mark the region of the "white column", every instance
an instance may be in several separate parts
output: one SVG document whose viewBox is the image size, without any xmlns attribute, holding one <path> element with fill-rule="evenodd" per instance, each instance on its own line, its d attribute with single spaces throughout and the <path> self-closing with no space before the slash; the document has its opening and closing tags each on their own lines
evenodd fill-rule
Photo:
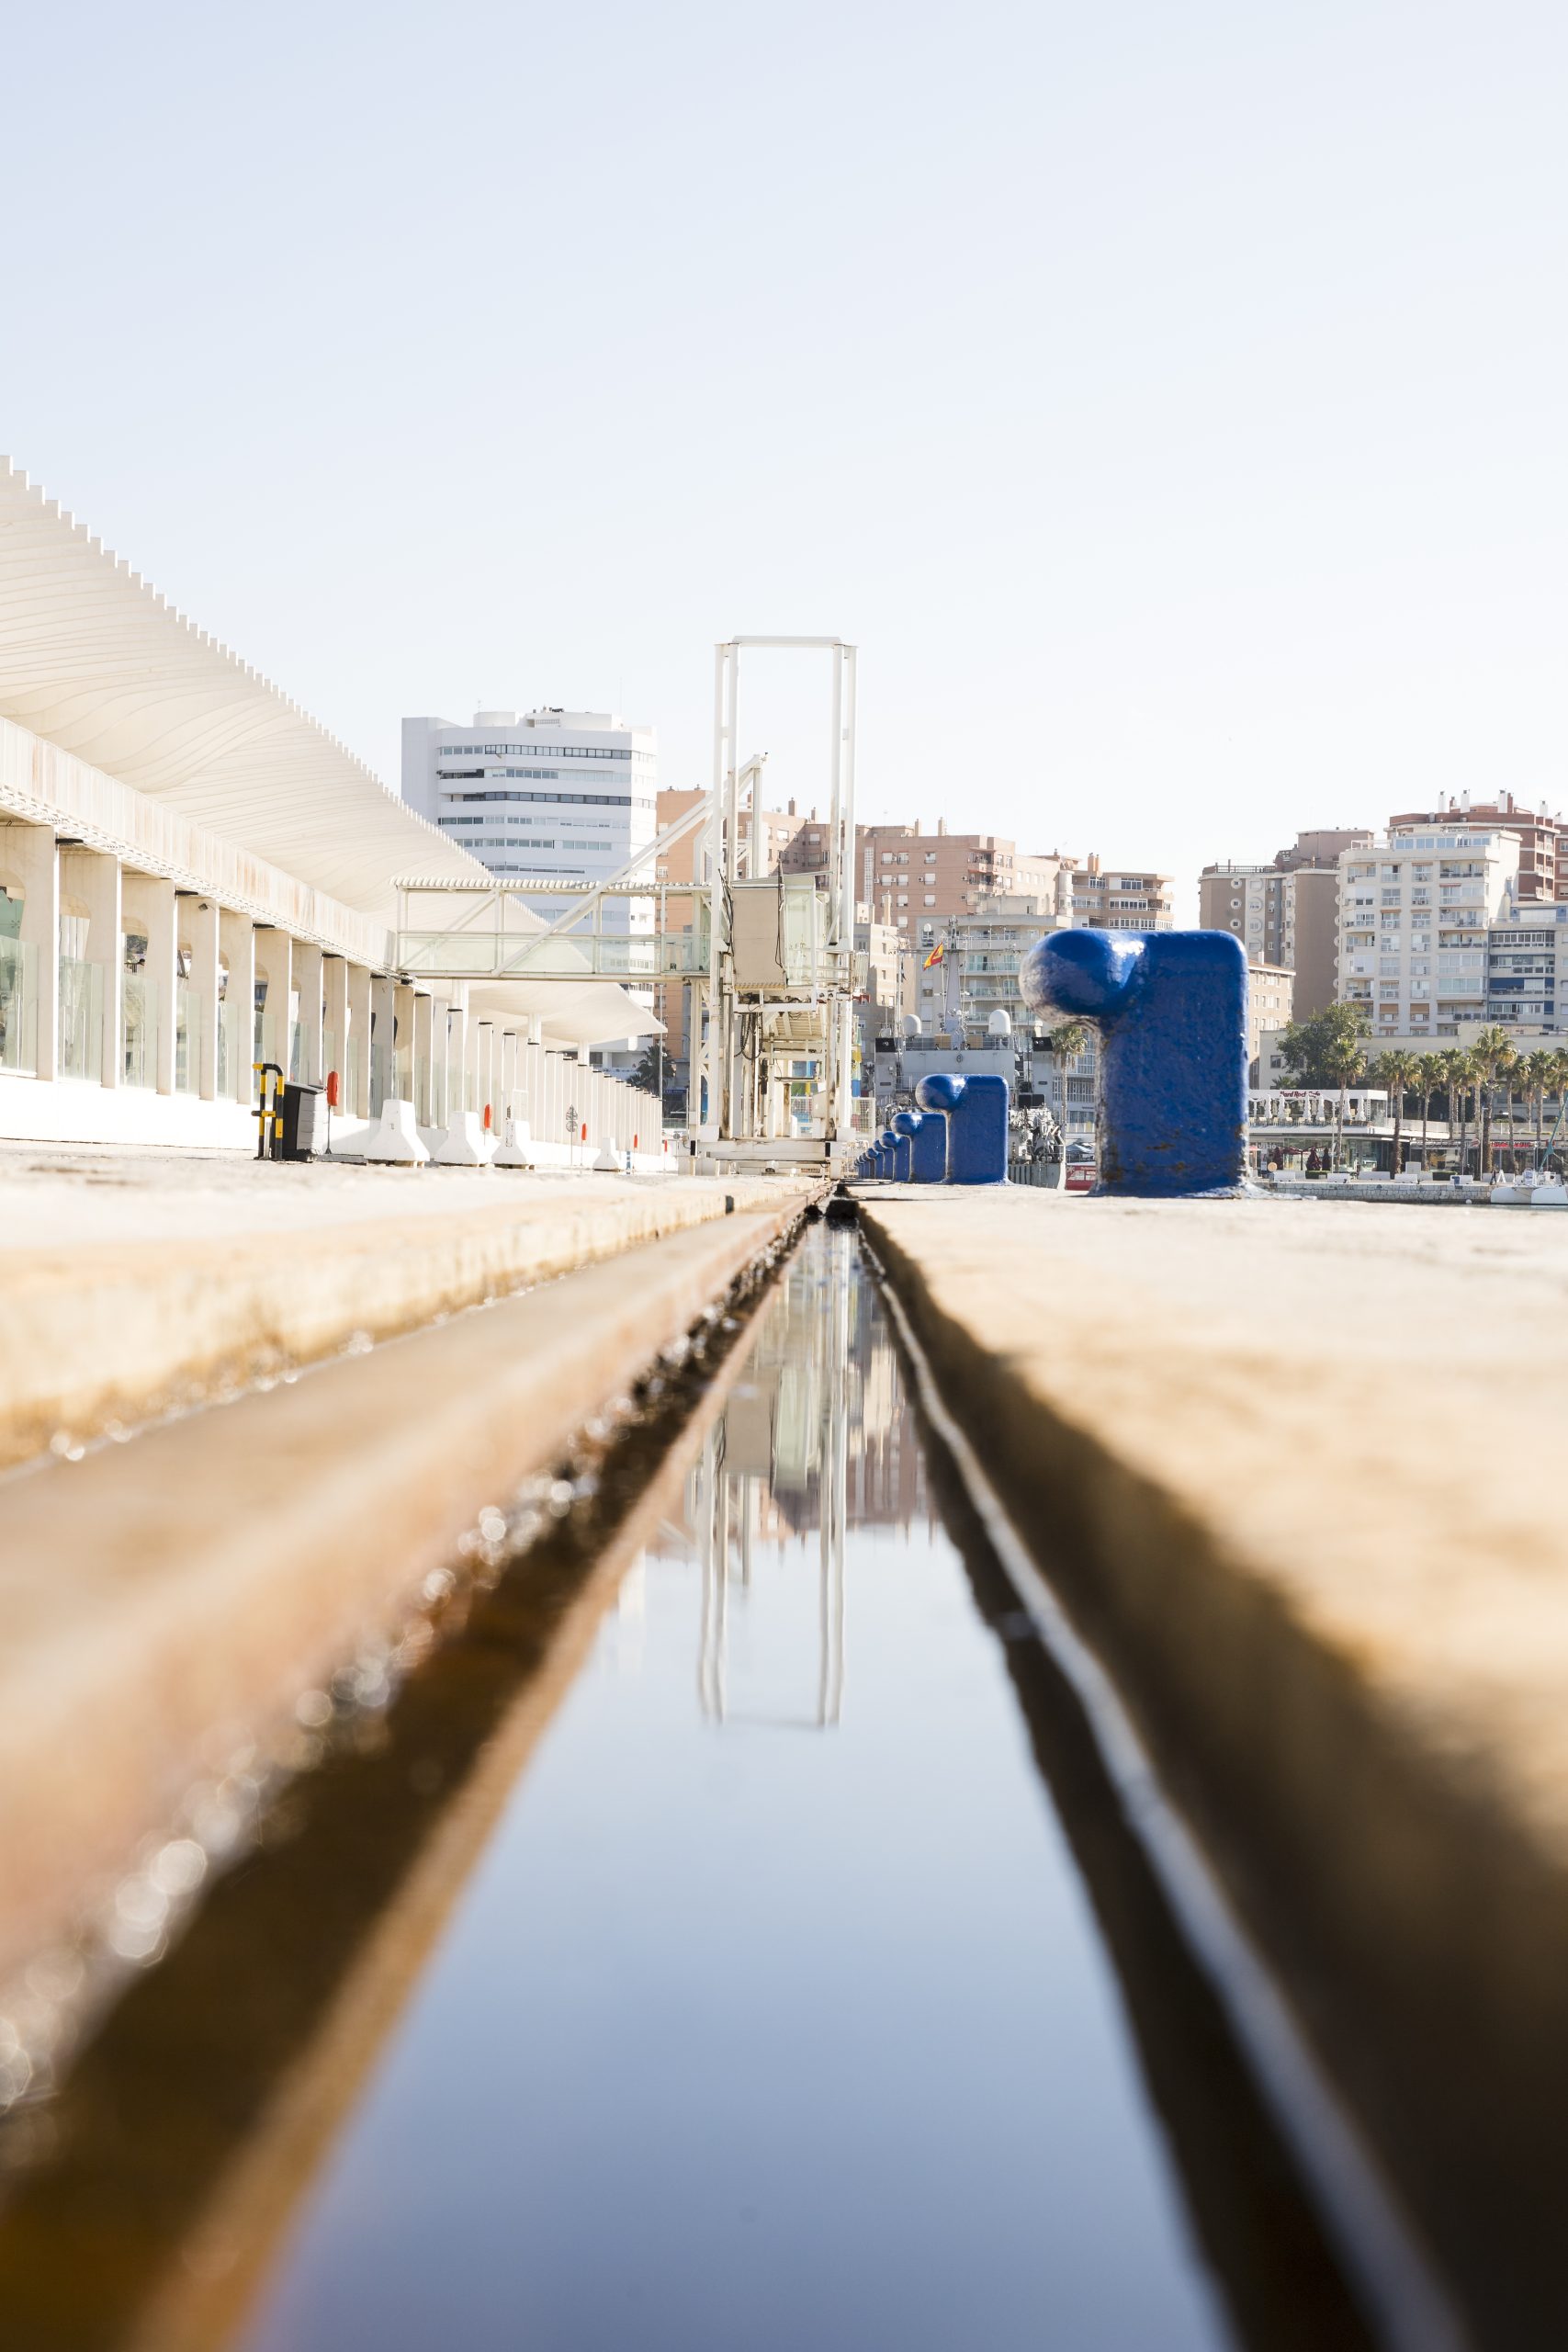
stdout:
<svg viewBox="0 0 1568 2352">
<path fill-rule="evenodd" d="M 254 1069 L 256 1058 L 254 989 L 255 984 L 255 928 L 249 917 L 225 910 L 219 915 L 220 954 L 227 967 L 222 1015 L 228 1039 L 225 1097 L 243 1102 L 254 1102 L 256 1084 Z"/>
<path fill-rule="evenodd" d="M 439 1124 L 434 1117 L 435 1091 L 434 1079 L 434 1008 L 433 997 L 427 992 L 416 992 L 413 1003 L 413 1067 L 412 1077 L 416 1123 L 425 1127 Z"/>
<path fill-rule="evenodd" d="M 340 1114 L 355 1115 L 348 1102 L 346 1079 L 349 1028 L 348 966 L 342 956 L 329 956 L 322 958 L 322 993 L 323 997 L 321 1081 L 333 1070 L 337 1073 Z"/>
<path fill-rule="evenodd" d="M 447 1082 L 445 1123 L 449 1131 L 457 1125 L 468 1102 L 468 1048 L 467 1004 L 460 997 L 448 1007 L 446 1026 L 447 1039 Z"/>
<path fill-rule="evenodd" d="M 165 1096 L 175 1091 L 177 1003 L 177 942 L 176 900 L 173 882 L 135 872 L 122 886 L 122 926 L 146 930 L 147 943 L 144 976 L 152 992 L 153 1030 L 151 1073 L 154 1091 Z"/>
<path fill-rule="evenodd" d="M 395 1064 L 390 1091 L 400 1100 L 414 1102 L 415 993 L 411 984 L 397 983 L 394 989 Z"/>
<path fill-rule="evenodd" d="M 262 1052 L 257 1058 L 276 1064 L 288 1077 L 289 1066 L 290 1025 L 290 998 L 292 990 L 292 941 L 287 933 L 269 926 L 254 930 L 255 977 L 258 984 L 265 976 L 266 988 L 262 1021 Z"/>
<path fill-rule="evenodd" d="M 87 960 L 102 974 L 102 1034 L 101 1084 L 118 1088 L 122 1077 L 121 991 L 124 955 L 121 930 L 121 875 L 118 861 L 110 854 L 73 849 L 62 854 L 61 891 L 81 901 L 88 919 Z"/>
<path fill-rule="evenodd" d="M 346 1043 L 344 1046 L 345 1111 L 349 1115 L 367 1120 L 369 1114 L 370 1086 L 370 1025 L 372 977 L 368 967 L 346 964 Z M 354 1072 L 354 1084 L 347 1086 L 347 1071 Z"/>
<path fill-rule="evenodd" d="M 30 992 L 35 1021 L 30 1066 L 38 1079 L 52 1081 L 58 1071 L 60 914 L 60 858 L 54 833 L 50 827 L 7 822 L 0 831 L 0 862 L 24 894 L 18 938 L 31 952 Z"/>
<path fill-rule="evenodd" d="M 318 945 L 295 941 L 292 950 L 293 987 L 298 993 L 300 1031 L 299 1082 L 320 1086 L 325 1074 L 322 1057 L 323 1017 L 323 953 Z"/>
<path fill-rule="evenodd" d="M 220 912 L 216 901 L 184 893 L 177 903 L 178 926 L 190 958 L 189 1000 L 193 1034 L 186 1044 L 194 1091 L 205 1102 L 218 1098 L 220 1004 L 219 985 Z"/>
<path fill-rule="evenodd" d="M 377 1102 L 392 1099 L 395 1092 L 394 1077 L 393 1036 L 395 1014 L 395 986 L 390 977 L 377 975 L 372 979 L 370 993 L 370 1056 L 378 1073 L 379 1097 Z"/>
</svg>

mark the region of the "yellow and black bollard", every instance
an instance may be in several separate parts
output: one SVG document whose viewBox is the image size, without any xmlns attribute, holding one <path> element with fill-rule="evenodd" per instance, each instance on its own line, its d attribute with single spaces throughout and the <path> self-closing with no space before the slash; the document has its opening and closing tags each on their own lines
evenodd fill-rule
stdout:
<svg viewBox="0 0 1568 2352">
<path fill-rule="evenodd" d="M 252 1067 L 259 1080 L 258 1103 L 253 1114 L 259 1120 L 257 1159 L 282 1158 L 283 1134 L 284 1074 L 280 1066 L 270 1062 L 258 1062 Z"/>
</svg>

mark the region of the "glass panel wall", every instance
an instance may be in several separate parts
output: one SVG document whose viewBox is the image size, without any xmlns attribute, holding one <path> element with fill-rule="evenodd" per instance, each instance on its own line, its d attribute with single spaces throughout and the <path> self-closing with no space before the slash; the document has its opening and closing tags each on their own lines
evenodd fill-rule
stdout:
<svg viewBox="0 0 1568 2352">
<path fill-rule="evenodd" d="M 36 951 L 31 944 L 0 933 L 0 1070 L 14 1074 L 31 1073 L 36 1068 Z"/>
<path fill-rule="evenodd" d="M 100 1084 L 103 1071 L 103 1013 L 104 978 L 102 967 L 79 956 L 62 955 L 59 969 L 59 1073 L 62 1078 Z"/>
<path fill-rule="evenodd" d="M 199 1093 L 200 1049 L 203 1028 L 201 1001 L 187 979 L 181 978 L 175 983 L 175 1090 L 186 1093 Z"/>
<path fill-rule="evenodd" d="M 127 970 L 123 976 L 122 1046 L 123 1049 L 122 1080 L 129 1087 L 151 1089 L 156 1085 L 157 986 L 141 971 Z"/>
</svg>

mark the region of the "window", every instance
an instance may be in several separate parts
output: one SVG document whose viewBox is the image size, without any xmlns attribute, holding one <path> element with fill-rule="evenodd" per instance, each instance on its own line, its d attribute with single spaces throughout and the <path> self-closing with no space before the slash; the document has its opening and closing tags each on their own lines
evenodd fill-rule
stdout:
<svg viewBox="0 0 1568 2352">
<path fill-rule="evenodd" d="M 924 853 L 924 863 L 931 864 L 935 864 L 937 854 L 935 851 L 928 851 Z"/>
<path fill-rule="evenodd" d="M 933 906 L 936 902 L 935 895 L 931 893 L 925 893 L 924 898 L 924 904 L 929 907 Z"/>
</svg>

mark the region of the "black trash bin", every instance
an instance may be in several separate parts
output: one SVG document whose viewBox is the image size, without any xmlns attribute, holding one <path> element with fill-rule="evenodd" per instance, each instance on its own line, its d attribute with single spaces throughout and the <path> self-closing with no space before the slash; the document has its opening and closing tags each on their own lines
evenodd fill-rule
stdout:
<svg viewBox="0 0 1568 2352">
<path fill-rule="evenodd" d="M 324 1090 L 317 1086 L 289 1081 L 284 1088 L 282 1156 L 285 1159 L 309 1159 L 324 1152 L 327 1140 L 327 1103 Z"/>
</svg>

